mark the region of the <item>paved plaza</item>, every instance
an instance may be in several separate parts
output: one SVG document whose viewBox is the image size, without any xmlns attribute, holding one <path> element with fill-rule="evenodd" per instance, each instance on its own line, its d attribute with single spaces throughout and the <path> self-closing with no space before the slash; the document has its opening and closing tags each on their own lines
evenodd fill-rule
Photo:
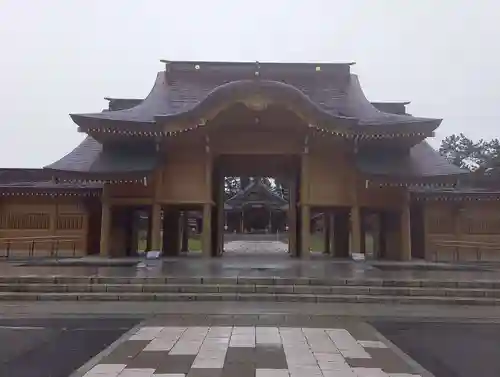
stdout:
<svg viewBox="0 0 500 377">
<path fill-rule="evenodd" d="M 224 244 L 224 253 L 254 254 L 252 255 L 261 254 L 273 254 L 280 253 L 284 254 L 288 252 L 288 245 L 285 243 L 278 240 L 273 241 L 265 240 L 258 241 L 238 240 L 233 240 L 235 241 L 230 241 Z"/>
<path fill-rule="evenodd" d="M 367 330 L 354 332 L 344 328 L 266 327 L 262 326 L 195 326 L 191 327 L 171 326 L 143 326 L 87 372 L 84 377 L 150 377 L 154 376 L 187 377 L 322 377 L 400 377 L 419 376 L 383 342 Z"/>
<path fill-rule="evenodd" d="M 0 343 L 9 344 L 20 338 L 18 350 L 0 370 L 2 376 L 18 377 L 55 377 L 75 377 L 234 377 L 328 376 L 371 377 L 431 377 L 430 371 L 437 377 L 498 376 L 500 356 L 496 350 L 496 340 L 486 334 L 499 334 L 500 306 L 479 306 L 383 305 L 374 298 L 370 304 L 348 304 L 293 302 L 84 302 L 61 302 L 49 301 L 0 303 L 0 318 L 15 318 L 14 329 L 0 327 Z M 235 285 L 262 284 L 277 287 L 286 284 L 304 289 L 319 289 L 318 285 L 341 280 L 340 287 L 355 288 L 351 284 L 365 282 L 377 289 L 386 288 L 397 282 L 419 282 L 417 289 L 460 289 L 471 286 L 469 291 L 484 290 L 494 291 L 500 287 L 500 266 L 494 263 L 450 264 L 419 261 L 409 262 L 334 260 L 325 255 L 315 254 L 308 260 L 292 259 L 286 251 L 286 245 L 278 241 L 230 241 L 222 258 L 207 260 L 196 254 L 150 261 L 137 258 L 113 259 L 90 257 L 79 259 L 6 262 L 0 264 L 0 276 L 6 285 L 23 277 L 40 288 L 44 277 L 52 281 L 47 287 L 61 285 L 65 278 L 80 279 L 79 289 L 100 281 L 112 286 L 133 281 L 168 287 L 218 284 Z M 53 317 L 56 322 L 65 317 L 94 318 L 91 322 L 77 320 L 78 325 L 57 325 L 61 330 L 54 331 L 50 325 L 39 326 L 28 318 L 40 318 Z M 469 347 L 474 348 L 477 362 L 459 356 L 470 352 Z M 118 320 L 111 326 L 106 318 L 131 319 L 122 326 Z M 437 321 L 435 325 L 418 323 L 431 320 Z M 472 322 L 484 321 L 484 329 Z M 465 335 L 463 322 L 468 322 L 468 330 Z M 400 325 L 402 318 L 411 321 Z M 67 357 L 57 361 L 63 352 Z"/>
</svg>

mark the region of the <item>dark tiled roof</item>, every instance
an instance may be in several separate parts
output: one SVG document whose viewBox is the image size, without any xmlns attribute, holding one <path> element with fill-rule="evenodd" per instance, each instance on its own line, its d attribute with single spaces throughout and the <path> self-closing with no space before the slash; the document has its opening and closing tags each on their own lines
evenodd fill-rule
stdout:
<svg viewBox="0 0 500 377">
<path fill-rule="evenodd" d="M 135 127 L 139 124 L 143 124 L 143 131 L 155 130 L 155 121 L 160 118 L 164 121 L 171 117 L 190 116 L 201 116 L 209 103 L 221 102 L 232 100 L 234 93 L 242 91 L 247 93 L 253 91 L 276 97 L 284 101 L 287 96 L 297 105 L 313 115 L 320 121 L 346 118 L 354 118 L 347 126 L 381 126 L 380 131 L 404 132 L 411 129 L 415 131 L 413 125 L 419 123 L 417 132 L 433 131 L 440 123 L 439 119 L 418 118 L 407 115 L 389 113 L 380 111 L 367 100 L 361 88 L 357 76 L 349 73 L 349 65 L 338 65 L 343 68 L 329 73 L 309 71 L 300 73 L 286 64 L 276 64 L 266 71 L 263 64 L 259 80 L 252 76 L 250 71 L 243 71 L 232 63 L 219 63 L 206 73 L 203 66 L 198 72 L 193 68 L 189 71 L 159 72 L 154 85 L 149 95 L 135 106 L 121 110 L 87 114 L 72 114 L 73 120 L 83 128 L 97 128 L 104 124 L 120 127 Z M 364 127 L 360 131 L 367 131 Z"/>
<path fill-rule="evenodd" d="M 411 102 L 371 102 L 372 105 L 380 111 L 388 113 L 403 115 L 408 115 L 407 113 L 406 106 Z"/>
<path fill-rule="evenodd" d="M 55 193 L 62 192 L 80 192 L 82 193 L 91 191 L 94 192 L 99 192 L 103 185 L 96 183 L 59 183 L 50 178 L 51 173 L 43 169 L 0 169 L 0 193 L 29 192 L 34 192 L 38 193 L 47 192 Z"/>
<path fill-rule="evenodd" d="M 225 209 L 234 208 L 240 208 L 244 205 L 249 204 L 266 204 L 276 208 L 282 208 L 287 205 L 287 201 L 273 192 L 265 185 L 258 180 L 257 180 L 250 183 L 246 188 L 227 200 L 225 203 Z"/>
<path fill-rule="evenodd" d="M 138 105 L 143 101 L 143 99 L 121 98 L 116 98 L 106 97 L 105 99 L 109 102 L 108 106 L 108 110 L 111 111 L 115 111 L 120 110 L 129 109 Z"/>
<path fill-rule="evenodd" d="M 14 182 L 34 182 L 46 180 L 50 180 L 52 178 L 51 174 L 47 172 L 42 169 L 36 168 L 32 169 L 12 168 L 4 168 L 0 170 L 0 184 L 8 184 Z"/>
<path fill-rule="evenodd" d="M 466 185 L 452 188 L 415 188 L 411 190 L 412 197 L 419 199 L 423 198 L 426 199 L 434 199 L 438 200 L 442 199 L 449 200 L 498 200 L 500 197 L 500 190 L 494 190 L 486 188 L 472 187 Z"/>
<path fill-rule="evenodd" d="M 450 176 L 467 175 L 469 172 L 458 167 L 450 163 L 425 141 L 416 145 L 410 149 L 409 153 L 403 153 L 403 151 L 392 153 L 382 149 L 369 153 L 360 153 L 357 157 L 357 166 L 360 171 L 365 174 L 375 176 L 390 176 L 402 178 L 421 178 L 432 177 L 436 178 Z"/>
<path fill-rule="evenodd" d="M 45 167 L 44 170 L 55 172 L 61 172 L 72 173 L 77 176 L 80 173 L 87 175 L 103 176 L 108 175 L 114 176 L 125 175 L 148 175 L 157 165 L 157 155 L 154 146 L 144 146 L 135 144 L 125 145 L 111 145 L 104 147 L 92 137 L 89 136 L 72 151 L 54 163 Z"/>
<path fill-rule="evenodd" d="M 377 110 L 388 113 L 395 114 L 404 115 L 408 115 L 406 111 L 406 106 L 411 102 L 370 102 Z M 106 97 L 105 99 L 109 101 L 109 110 L 114 111 L 128 109 L 132 108 L 140 104 L 145 99 L 133 98 L 116 98 Z M 326 105 L 326 102 L 320 102 L 321 105 Z M 333 95 L 332 99 L 336 97 Z"/>
</svg>

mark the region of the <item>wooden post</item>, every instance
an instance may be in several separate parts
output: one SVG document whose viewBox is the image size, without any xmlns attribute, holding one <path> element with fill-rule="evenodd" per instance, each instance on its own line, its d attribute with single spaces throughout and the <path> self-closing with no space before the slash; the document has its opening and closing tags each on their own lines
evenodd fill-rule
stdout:
<svg viewBox="0 0 500 377">
<path fill-rule="evenodd" d="M 50 228 L 50 233 L 48 233 L 52 236 L 56 236 L 57 228 L 57 222 L 59 207 L 57 200 L 59 200 L 55 196 L 53 199 L 53 207 L 51 212 L 49 228 Z"/>
<path fill-rule="evenodd" d="M 335 252 L 334 248 L 335 242 L 335 216 L 333 212 L 330 212 L 328 216 L 329 216 L 330 220 L 330 231 L 329 229 L 330 235 L 330 255 L 332 255 L 333 256 Z"/>
<path fill-rule="evenodd" d="M 323 253 L 326 254 L 330 254 L 331 252 L 331 214 L 327 211 L 326 210 L 323 214 L 323 226 L 324 244 L 324 248 Z"/>
<path fill-rule="evenodd" d="M 311 239 L 310 221 L 309 190 L 309 154 L 308 139 L 306 136 L 304 151 L 301 157 L 301 180 L 300 184 L 301 220 L 301 237 L 300 254 L 301 258 L 306 259 L 310 257 L 310 237 Z"/>
<path fill-rule="evenodd" d="M 409 261 L 412 259 L 411 248 L 411 235 L 410 212 L 410 207 L 409 192 L 407 191 L 406 195 L 406 199 L 402 209 L 401 216 L 401 257 L 400 255 L 402 261 Z"/>
<path fill-rule="evenodd" d="M 151 247 L 153 251 L 160 251 L 161 249 L 161 211 L 161 207 L 159 203 L 153 203 L 151 209 Z"/>
<path fill-rule="evenodd" d="M 301 254 L 300 252 L 301 258 L 306 259 L 310 258 L 310 240 L 311 236 L 310 223 L 310 205 L 302 205 L 301 208 Z"/>
<path fill-rule="evenodd" d="M 203 204 L 202 231 L 202 253 L 205 258 L 211 258 L 211 237 L 212 233 L 211 228 L 211 220 L 212 208 L 211 204 Z"/>
<path fill-rule="evenodd" d="M 146 241 L 145 252 L 150 251 L 151 251 L 152 239 L 151 237 L 152 233 L 152 215 L 151 206 L 147 211 L 147 213 L 148 217 L 147 222 Z"/>
<path fill-rule="evenodd" d="M 109 188 L 108 184 L 104 184 L 102 192 L 101 201 L 101 220 L 100 243 L 100 256 L 107 257 L 111 256 L 111 252 L 109 246 L 109 242 L 111 227 L 111 207 L 109 201 Z"/>
<path fill-rule="evenodd" d="M 6 221 L 7 214 L 4 210 L 5 206 L 4 204 L 4 200 L 1 196 L 0 198 L 0 238 L 2 238 L 4 234 L 3 233 L 3 229 L 7 227 Z"/>
<path fill-rule="evenodd" d="M 295 176 L 290 184 L 289 191 L 289 204 L 287 216 L 288 232 L 288 242 L 289 252 L 292 256 L 296 257 L 298 256 L 297 249 L 297 239 L 296 235 L 297 229 L 297 191 L 296 187 Z"/>
<path fill-rule="evenodd" d="M 220 172 L 217 176 L 218 181 L 217 190 L 218 190 L 217 195 L 218 195 L 217 200 L 217 221 L 218 229 L 217 236 L 218 234 L 217 251 L 218 255 L 222 255 L 224 248 L 224 241 L 225 229 L 227 222 L 226 217 L 226 213 L 224 209 L 224 177 Z"/>
<path fill-rule="evenodd" d="M 360 206 L 354 205 L 351 209 L 351 253 L 362 253 L 362 239 L 361 241 L 362 234 L 361 219 L 361 215 Z"/>
<path fill-rule="evenodd" d="M 183 211 L 181 221 L 182 234 L 181 235 L 181 252 L 188 252 L 189 250 L 189 230 L 188 217 L 188 213 L 187 211 Z"/>
</svg>

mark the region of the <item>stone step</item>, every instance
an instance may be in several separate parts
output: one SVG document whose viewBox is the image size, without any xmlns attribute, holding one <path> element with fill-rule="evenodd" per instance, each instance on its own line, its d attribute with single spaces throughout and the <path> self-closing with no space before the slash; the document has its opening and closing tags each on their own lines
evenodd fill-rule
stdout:
<svg viewBox="0 0 500 377">
<path fill-rule="evenodd" d="M 393 287 L 412 288 L 416 287 L 429 288 L 457 288 L 480 289 L 500 289 L 500 280 L 472 280 L 468 281 L 448 280 L 402 279 L 344 279 L 336 278 L 328 279 L 306 278 L 253 277 L 139 277 L 89 276 L 63 276 L 30 275 L 26 276 L 0 276 L 0 284 L 107 284 L 148 284 L 169 285 L 173 284 L 208 285 L 255 285 L 296 286 L 352 286 L 381 287 Z"/>
<path fill-rule="evenodd" d="M 464 288 L 447 288 L 413 287 L 355 286 L 331 286 L 309 285 L 258 285 L 242 284 L 226 285 L 204 284 L 102 284 L 98 283 L 90 284 L 57 284 L 35 283 L 25 284 L 15 283 L 13 284 L 0 284 L 0 292 L 55 293 L 145 293 L 180 293 L 195 294 L 200 293 L 243 294 L 256 293 L 260 294 L 321 295 L 360 295 L 383 296 L 417 296 L 440 297 L 481 297 L 500 298 L 500 289 Z"/>
<path fill-rule="evenodd" d="M 439 297 L 423 296 L 347 295 L 280 294 L 258 293 L 152 293 L 140 292 L 118 293 L 105 292 L 57 293 L 15 292 L 0 292 L 0 301 L 137 301 L 155 301 L 168 302 L 191 301 L 223 301 L 286 302 L 321 303 L 362 303 L 440 305 L 476 305 L 489 306 L 500 305 L 500 299 L 488 297 Z"/>
</svg>

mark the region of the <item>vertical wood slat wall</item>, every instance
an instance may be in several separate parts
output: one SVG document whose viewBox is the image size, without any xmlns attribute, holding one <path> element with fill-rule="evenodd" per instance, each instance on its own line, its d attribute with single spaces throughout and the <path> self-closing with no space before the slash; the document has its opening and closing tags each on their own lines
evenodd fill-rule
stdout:
<svg viewBox="0 0 500 377">
<path fill-rule="evenodd" d="M 426 259 L 433 261 L 500 261 L 500 202 L 454 202 L 444 201 L 442 202 L 425 202 L 424 207 L 426 254 Z M 493 245 L 498 245 L 498 249 L 482 247 L 477 243 L 487 243 Z M 454 243 L 448 246 L 449 241 Z"/>
<path fill-rule="evenodd" d="M 0 206 L 0 255 L 5 255 L 7 247 L 7 242 L 1 240 L 14 238 L 18 240 L 9 242 L 10 256 L 15 257 L 27 256 L 32 248 L 33 257 L 45 257 L 56 252 L 60 256 L 85 255 L 87 250 L 88 214 L 83 201 L 78 199 L 40 198 L 3 198 Z M 48 239 L 52 237 L 60 239 L 58 241 L 39 241 L 44 237 Z"/>
</svg>

